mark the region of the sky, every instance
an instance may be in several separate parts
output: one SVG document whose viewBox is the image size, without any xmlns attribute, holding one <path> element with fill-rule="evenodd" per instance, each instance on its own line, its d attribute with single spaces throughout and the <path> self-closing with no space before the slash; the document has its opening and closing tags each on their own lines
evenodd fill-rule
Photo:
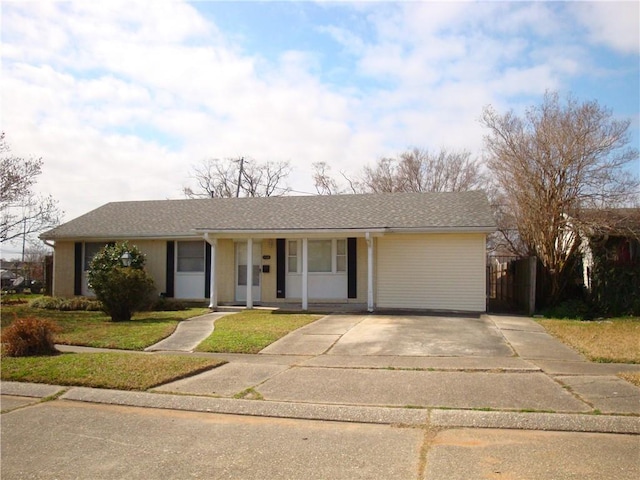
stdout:
<svg viewBox="0 0 640 480">
<path fill-rule="evenodd" d="M 479 121 L 484 106 L 522 113 L 526 107 L 539 104 L 546 90 L 609 107 L 616 118 L 631 119 L 631 146 L 640 147 L 640 7 L 638 2 L 308 2 L 120 1 L 102 0 L 71 2 L 1 0 L 0 127 L 15 155 L 42 158 L 44 165 L 35 190 L 55 197 L 67 221 L 111 201 L 184 198 L 183 187 L 193 185 L 193 169 L 207 159 L 248 158 L 258 162 L 290 162 L 292 170 L 286 184 L 296 192 L 314 194 L 312 163 L 325 161 L 336 176 L 342 171 L 352 176 L 381 157 L 397 155 L 407 148 L 468 150 L 481 159 L 485 132 Z M 640 175 L 640 164 L 631 168 Z"/>
</svg>

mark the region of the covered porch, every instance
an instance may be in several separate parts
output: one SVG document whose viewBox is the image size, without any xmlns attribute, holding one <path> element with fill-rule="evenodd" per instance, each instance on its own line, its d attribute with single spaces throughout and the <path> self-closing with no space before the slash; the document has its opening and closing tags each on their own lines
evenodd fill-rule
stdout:
<svg viewBox="0 0 640 480">
<path fill-rule="evenodd" d="M 241 307 L 250 309 L 258 305 L 294 311 L 374 311 L 374 237 L 382 233 L 373 231 L 301 232 L 230 232 L 200 231 L 207 246 L 206 282 L 209 288 L 209 308 L 216 310 Z M 233 302 L 229 302 L 229 295 L 221 299 L 220 289 L 228 291 L 230 278 L 228 261 L 218 257 L 229 254 L 220 251 L 223 240 L 226 244 L 233 240 L 235 257 L 233 269 L 234 287 Z"/>
</svg>

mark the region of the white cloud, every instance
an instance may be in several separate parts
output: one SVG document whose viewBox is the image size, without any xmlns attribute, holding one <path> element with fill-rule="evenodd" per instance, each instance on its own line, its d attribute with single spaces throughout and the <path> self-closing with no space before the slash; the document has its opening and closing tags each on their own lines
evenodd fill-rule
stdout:
<svg viewBox="0 0 640 480">
<path fill-rule="evenodd" d="M 620 1 L 610 2 L 578 2 L 571 5 L 580 21 L 586 26 L 589 31 L 592 42 L 603 44 L 615 50 L 625 53 L 631 54 L 640 52 L 640 4 L 636 1 Z"/>
<path fill-rule="evenodd" d="M 356 16 L 366 28 L 352 28 L 338 17 L 314 30 L 345 47 L 344 59 L 329 67 L 346 72 L 343 84 L 323 83 L 324 55 L 293 44 L 275 56 L 256 51 L 244 51 L 232 43 L 237 33 L 225 32 L 195 4 L 174 1 L 147 3 L 82 2 L 74 3 L 40 2 L 3 4 L 2 125 L 17 154 L 42 156 L 45 162 L 39 188 L 59 199 L 69 219 L 109 201 L 177 197 L 188 180 L 190 167 L 206 158 L 252 157 L 260 161 L 290 160 L 295 170 L 289 182 L 296 190 L 312 191 L 311 164 L 322 160 L 351 174 L 380 157 L 394 154 L 408 146 L 462 148 L 479 152 L 483 134 L 478 121 L 483 106 L 490 103 L 499 108 L 536 97 L 549 88 L 563 88 L 571 77 L 585 71 L 585 49 L 561 28 L 564 19 L 551 4 L 541 3 L 457 3 L 410 2 L 336 7 Z"/>
</svg>

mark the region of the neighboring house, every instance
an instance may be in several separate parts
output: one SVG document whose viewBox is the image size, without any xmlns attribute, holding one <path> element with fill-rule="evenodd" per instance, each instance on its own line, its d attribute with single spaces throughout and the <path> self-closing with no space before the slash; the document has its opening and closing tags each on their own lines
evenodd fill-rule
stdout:
<svg viewBox="0 0 640 480">
<path fill-rule="evenodd" d="M 619 209 L 591 210 L 584 210 L 581 215 L 581 223 L 585 226 L 579 227 L 580 249 L 582 257 L 584 286 L 590 291 L 592 287 L 592 272 L 594 265 L 594 247 L 606 253 L 607 259 L 615 265 L 640 265 L 640 208 L 621 208 Z"/>
<path fill-rule="evenodd" d="M 16 274 L 7 269 L 0 269 L 0 277 L 1 287 L 3 290 L 11 287 L 16 277 Z"/>
<path fill-rule="evenodd" d="M 409 309 L 480 312 L 486 309 L 486 235 L 496 229 L 486 196 L 482 191 L 451 193 L 414 193 L 145 201 L 116 202 L 107 204 L 41 235 L 42 239 L 54 243 L 54 269 L 53 294 L 58 296 L 91 295 L 86 279 L 86 270 L 94 254 L 108 242 L 125 240 L 137 246 L 147 257 L 146 269 L 153 277 L 159 294 L 176 299 L 208 301 L 211 308 L 226 304 L 253 305 L 300 304 L 305 311 L 311 303 L 349 303 L 369 309 Z"/>
</svg>

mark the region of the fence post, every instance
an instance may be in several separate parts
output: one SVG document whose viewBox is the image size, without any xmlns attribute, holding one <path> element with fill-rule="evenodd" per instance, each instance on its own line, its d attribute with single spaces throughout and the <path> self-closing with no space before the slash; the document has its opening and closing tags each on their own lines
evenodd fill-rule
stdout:
<svg viewBox="0 0 640 480">
<path fill-rule="evenodd" d="M 536 304 L 536 292 L 537 270 L 537 257 L 531 256 L 529 259 L 529 289 L 528 314 L 532 316 L 535 312 Z"/>
</svg>

